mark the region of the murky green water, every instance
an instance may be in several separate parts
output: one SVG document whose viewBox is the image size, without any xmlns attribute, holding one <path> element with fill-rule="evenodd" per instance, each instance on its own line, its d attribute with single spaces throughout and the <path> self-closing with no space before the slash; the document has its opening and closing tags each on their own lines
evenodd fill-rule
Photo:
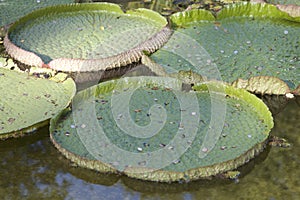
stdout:
<svg viewBox="0 0 300 200">
<path fill-rule="evenodd" d="M 54 148 L 49 139 L 48 126 L 33 134 L 20 139 L 11 139 L 4 141 L 0 141 L 0 199 L 113 199 L 213 199 L 265 199 L 269 200 L 294 199 L 300 199 L 300 135 L 300 100 L 298 97 L 298 102 L 294 100 L 289 101 L 286 106 L 280 113 L 275 116 L 275 126 L 270 134 L 285 138 L 293 145 L 289 148 L 269 147 L 255 159 L 240 168 L 241 174 L 238 181 L 222 180 L 218 179 L 197 181 L 186 184 L 163 184 L 140 181 L 121 176 L 100 174 L 92 171 L 75 167 L 67 160 Z M 277 113 L 279 108 L 274 108 Z M 128 4 L 124 4 L 126 8 Z"/>
</svg>

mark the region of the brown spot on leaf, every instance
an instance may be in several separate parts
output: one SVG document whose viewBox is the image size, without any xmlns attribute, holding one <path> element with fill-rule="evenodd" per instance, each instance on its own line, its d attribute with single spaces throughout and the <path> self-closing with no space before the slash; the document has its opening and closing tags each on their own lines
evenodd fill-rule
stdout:
<svg viewBox="0 0 300 200">
<path fill-rule="evenodd" d="M 15 120 L 15 118 L 9 118 L 8 121 L 9 124 L 12 124 Z"/>
</svg>

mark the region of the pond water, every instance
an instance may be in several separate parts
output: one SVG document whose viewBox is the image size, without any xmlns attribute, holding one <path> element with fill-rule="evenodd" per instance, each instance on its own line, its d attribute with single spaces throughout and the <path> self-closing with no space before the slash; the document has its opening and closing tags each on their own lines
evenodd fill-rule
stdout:
<svg viewBox="0 0 300 200">
<path fill-rule="evenodd" d="M 245 165 L 240 168 L 241 176 L 236 180 L 224 180 L 215 178 L 211 180 L 203 180 L 186 183 L 165 184 L 141 181 L 122 176 L 103 174 L 74 166 L 57 151 L 51 143 L 49 137 L 48 127 L 44 127 L 35 133 L 19 139 L 11 139 L 4 141 L 0 141 L 0 199 L 7 199 L 118 199 L 204 199 L 211 200 L 234 199 L 266 199 L 270 200 L 293 199 L 300 199 L 300 172 L 299 168 L 300 164 L 300 98 L 280 103 L 281 107 L 276 106 L 272 108 L 276 114 L 274 117 L 275 122 L 275 126 L 270 134 L 286 138 L 292 147 L 286 148 L 272 147 L 268 146 L 265 151 Z M 128 6 L 127 1 L 122 1 L 125 8 Z M 139 5 L 144 6 L 138 0 Z"/>
</svg>

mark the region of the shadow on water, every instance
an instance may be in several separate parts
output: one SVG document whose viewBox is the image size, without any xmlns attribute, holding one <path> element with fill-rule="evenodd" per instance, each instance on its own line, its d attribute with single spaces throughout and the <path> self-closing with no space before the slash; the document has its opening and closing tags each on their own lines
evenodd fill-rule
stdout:
<svg viewBox="0 0 300 200">
<path fill-rule="evenodd" d="M 263 100 L 263 101 L 268 107 L 273 115 L 274 116 L 284 110 L 287 105 L 289 101 L 289 99 L 284 95 L 265 95 L 263 96 L 259 95 L 257 96 Z"/>
</svg>

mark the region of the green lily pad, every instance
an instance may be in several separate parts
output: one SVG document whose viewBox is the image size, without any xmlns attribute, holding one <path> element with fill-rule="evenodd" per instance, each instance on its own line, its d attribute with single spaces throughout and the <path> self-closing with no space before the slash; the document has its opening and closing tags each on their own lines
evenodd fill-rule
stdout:
<svg viewBox="0 0 300 200">
<path fill-rule="evenodd" d="M 0 3 L 0 27 L 8 24 L 12 23 L 21 17 L 33 11 L 47 6 L 61 4 L 74 3 L 74 0 L 1 0 Z"/>
<path fill-rule="evenodd" d="M 72 103 L 72 109 L 66 109 L 50 121 L 50 138 L 57 149 L 70 160 L 80 166 L 102 172 L 122 173 L 130 177 L 153 181 L 169 182 L 183 180 L 188 181 L 211 176 L 234 169 L 248 161 L 263 149 L 273 123 L 271 114 L 265 104 L 258 98 L 243 89 L 238 89 L 215 82 L 196 84 L 193 91 L 182 90 L 182 82 L 174 78 L 162 77 L 129 77 L 116 80 L 108 81 L 82 91 L 75 96 Z"/>
<path fill-rule="evenodd" d="M 210 12 L 203 10 L 193 10 L 177 13 L 171 16 L 171 20 L 175 31 L 167 43 L 159 50 L 150 56 L 152 60 L 163 67 L 167 73 L 171 73 L 181 70 L 191 70 L 209 79 L 215 79 L 224 81 L 230 83 L 240 79 L 248 80 L 253 77 L 260 76 L 275 77 L 285 82 L 289 89 L 285 91 L 280 88 L 273 87 L 273 81 L 267 82 L 272 84 L 264 85 L 265 81 L 255 85 L 260 85 L 264 88 L 254 88 L 256 92 L 262 92 L 266 91 L 266 86 L 271 94 L 278 94 L 282 92 L 289 92 L 297 87 L 300 83 L 299 41 L 300 21 L 299 17 L 293 18 L 286 13 L 278 10 L 274 5 L 264 4 L 242 3 L 244 4 L 234 4 L 225 8 L 218 13 L 217 18 L 214 18 Z"/>
<path fill-rule="evenodd" d="M 0 68 L 0 90 L 1 94 L 0 103 L 0 139 L 5 139 L 11 137 L 17 137 L 33 131 L 42 126 L 47 124 L 49 119 L 68 106 L 76 90 L 74 81 L 70 78 L 66 79 L 66 75 L 61 73 L 54 77 L 53 78 L 54 80 L 41 79 L 31 76 L 26 73 L 21 73 L 11 70 Z"/>
<path fill-rule="evenodd" d="M 167 23 L 166 19 L 153 11 L 145 9 L 138 9 L 124 13 L 118 5 L 107 3 L 86 3 L 84 4 L 74 4 L 49 7 L 35 11 L 17 21 L 10 29 L 4 40 L 4 44 L 8 53 L 17 60 L 27 65 L 41 67 L 49 67 L 56 70 L 71 72 L 81 72 L 105 70 L 122 66 L 138 61 L 142 55 L 144 51 L 152 52 L 159 48 L 168 38 L 171 33 L 170 29 L 166 27 Z"/>
</svg>

